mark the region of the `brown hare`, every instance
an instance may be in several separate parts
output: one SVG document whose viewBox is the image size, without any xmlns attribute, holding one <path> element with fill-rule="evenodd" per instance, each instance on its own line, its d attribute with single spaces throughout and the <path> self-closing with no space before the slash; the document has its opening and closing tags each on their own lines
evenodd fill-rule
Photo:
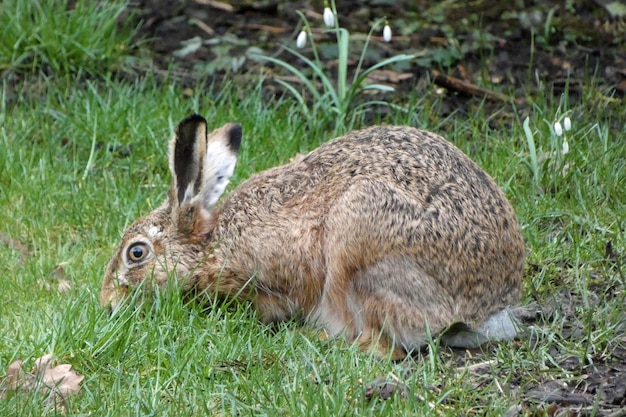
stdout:
<svg viewBox="0 0 626 417">
<path fill-rule="evenodd" d="M 516 326 L 507 309 L 520 301 L 525 249 L 514 210 L 492 178 L 451 143 L 433 133 L 409 127 L 379 126 L 348 133 L 285 165 L 256 174 L 218 202 L 234 171 L 243 129 L 238 124 L 228 124 L 208 134 L 206 120 L 194 114 L 178 124 L 169 151 L 172 184 L 164 204 L 129 226 L 106 270 L 100 300 L 103 306 L 116 307 L 127 293 L 145 281 L 143 290 L 163 286 L 173 278 L 185 294 L 206 294 L 208 299 L 233 297 L 251 302 L 264 322 L 286 321 L 298 313 L 331 337 L 340 335 L 378 352 L 398 358 L 423 346 L 431 335 L 452 346 L 476 347 L 490 340 L 506 340 L 516 336 Z"/>
</svg>

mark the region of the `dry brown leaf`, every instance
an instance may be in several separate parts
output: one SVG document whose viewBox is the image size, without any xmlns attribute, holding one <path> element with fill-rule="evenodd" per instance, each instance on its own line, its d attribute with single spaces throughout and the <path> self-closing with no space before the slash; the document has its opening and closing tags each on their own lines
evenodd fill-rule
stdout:
<svg viewBox="0 0 626 417">
<path fill-rule="evenodd" d="M 22 361 L 18 359 L 9 365 L 7 369 L 7 377 L 6 382 L 2 385 L 6 384 L 7 388 L 11 390 L 16 390 L 20 383 L 20 373 L 22 365 Z M 0 390 L 0 398 L 2 398 L 3 390 Z"/>
<path fill-rule="evenodd" d="M 370 400 L 378 398 L 386 401 L 394 395 L 397 395 L 403 399 L 407 397 L 410 390 L 408 386 L 402 382 L 394 378 L 394 382 L 384 378 L 378 377 L 366 387 L 365 396 L 367 400 Z"/>
<path fill-rule="evenodd" d="M 71 369 L 73 367 L 68 364 L 61 364 L 54 367 L 50 366 L 51 355 L 45 355 L 37 360 L 35 363 L 35 374 L 47 388 L 56 390 L 55 391 L 60 395 L 64 397 L 78 393 L 80 389 L 80 383 L 84 378 L 84 376 L 80 375 Z"/>
<path fill-rule="evenodd" d="M 63 409 L 65 408 L 65 400 L 71 395 L 77 394 L 80 390 L 80 384 L 85 377 L 72 370 L 72 366 L 68 364 L 61 364 L 54 367 L 51 366 L 51 360 L 52 356 L 48 354 L 43 356 L 35 361 L 35 367 L 31 372 L 27 372 L 22 368 L 23 362 L 19 359 L 11 363 L 7 369 L 7 374 L 0 384 L 0 400 L 4 397 L 7 391 L 21 391 L 25 392 L 36 391 L 48 394 L 48 397 L 44 400 L 44 404 Z"/>
<path fill-rule="evenodd" d="M 64 293 L 71 289 L 71 282 L 69 277 L 65 270 L 65 266 L 69 263 L 65 262 L 60 262 L 50 274 L 50 280 L 39 280 L 39 284 L 48 291 L 57 291 L 60 293 Z"/>
<path fill-rule="evenodd" d="M 0 244 L 3 244 L 7 246 L 18 253 L 19 253 L 20 257 L 20 263 L 24 263 L 26 259 L 30 253 L 29 249 L 23 244 L 19 241 L 12 238 L 8 235 L 0 231 Z"/>
</svg>

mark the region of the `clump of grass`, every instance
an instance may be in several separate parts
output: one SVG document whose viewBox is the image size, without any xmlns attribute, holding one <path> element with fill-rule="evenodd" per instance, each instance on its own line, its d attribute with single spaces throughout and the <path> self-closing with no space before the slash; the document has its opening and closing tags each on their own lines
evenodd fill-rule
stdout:
<svg viewBox="0 0 626 417">
<path fill-rule="evenodd" d="M 92 75 L 105 74 L 122 66 L 124 57 L 128 55 L 136 31 L 130 25 L 130 18 L 120 25 L 119 18 L 127 6 L 127 1 L 77 1 L 72 8 L 67 0 L 35 0 L 29 1 L 7 0 L 0 3 L 0 71 L 4 72 L 8 71 L 29 73 L 80 74 L 88 74 Z"/>
</svg>

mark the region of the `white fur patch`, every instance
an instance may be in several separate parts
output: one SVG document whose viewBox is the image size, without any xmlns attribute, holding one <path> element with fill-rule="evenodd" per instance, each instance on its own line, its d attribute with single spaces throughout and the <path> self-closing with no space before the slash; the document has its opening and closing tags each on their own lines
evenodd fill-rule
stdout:
<svg viewBox="0 0 626 417">
<path fill-rule="evenodd" d="M 237 159 L 237 154 L 232 151 L 223 141 L 214 141 L 209 143 L 207 150 L 207 156 L 205 164 L 204 181 L 204 187 L 208 187 L 204 191 L 204 203 L 206 207 L 210 207 L 215 204 L 226 188 L 233 174 Z"/>
<path fill-rule="evenodd" d="M 126 272 L 126 268 L 124 268 L 124 271 L 119 271 L 116 273 L 116 277 L 118 285 L 121 286 L 128 286 L 129 284 L 128 280 L 125 273 Z"/>
<path fill-rule="evenodd" d="M 517 334 L 517 329 L 518 323 L 511 314 L 508 308 L 502 310 L 493 314 L 489 317 L 481 324 L 475 328 L 470 328 L 450 334 L 443 334 L 441 339 L 444 344 L 451 347 L 476 348 L 490 341 L 504 341 L 514 339 Z"/>
<path fill-rule="evenodd" d="M 161 236 L 162 234 L 162 229 L 158 227 L 155 225 L 151 225 L 148 231 L 148 234 L 150 238 L 157 238 Z"/>
</svg>

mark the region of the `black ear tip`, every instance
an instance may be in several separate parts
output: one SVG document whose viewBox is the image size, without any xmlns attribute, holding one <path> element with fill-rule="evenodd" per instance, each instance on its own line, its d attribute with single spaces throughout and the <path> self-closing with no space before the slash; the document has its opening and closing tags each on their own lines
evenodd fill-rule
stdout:
<svg viewBox="0 0 626 417">
<path fill-rule="evenodd" d="M 202 116 L 196 113 L 194 113 L 183 120 L 180 124 L 190 124 L 207 123 L 205 118 Z"/>
<path fill-rule="evenodd" d="M 203 125 L 206 129 L 207 124 L 206 119 L 198 114 L 192 114 L 179 123 L 176 129 L 179 137 L 193 137 L 199 128 Z"/>
<path fill-rule="evenodd" d="M 239 150 L 243 134 L 243 130 L 242 126 L 236 123 L 232 123 L 228 125 L 227 132 L 229 139 L 229 145 L 230 149 L 234 152 L 238 152 Z"/>
</svg>

